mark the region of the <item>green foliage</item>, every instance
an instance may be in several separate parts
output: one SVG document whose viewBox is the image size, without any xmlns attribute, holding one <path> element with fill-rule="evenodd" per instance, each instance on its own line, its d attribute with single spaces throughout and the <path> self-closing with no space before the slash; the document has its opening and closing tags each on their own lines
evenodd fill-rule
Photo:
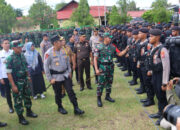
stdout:
<svg viewBox="0 0 180 130">
<path fill-rule="evenodd" d="M 154 9 L 154 16 L 153 20 L 154 22 L 158 22 L 162 23 L 163 22 L 168 23 L 170 20 L 171 16 L 171 12 L 167 10 L 164 8 L 157 8 L 159 9 Z"/>
<path fill-rule="evenodd" d="M 153 11 L 154 10 L 149 10 L 145 12 L 142 16 L 143 19 L 151 23 L 153 22 L 153 16 L 154 18 L 153 14 L 154 16 Z"/>
<path fill-rule="evenodd" d="M 142 17 L 144 17 L 142 18 L 149 22 L 157 22 L 155 23 L 159 22 L 161 23 L 163 22 L 167 22 L 165 23 L 169 22 L 172 15 L 170 11 L 165 8 L 169 6 L 167 2 L 167 0 L 156 0 L 156 1 L 152 3 L 152 10 L 147 11 L 144 13 Z"/>
<path fill-rule="evenodd" d="M 16 14 L 16 17 L 22 17 L 23 15 L 22 10 L 20 9 L 16 9 L 14 10 Z"/>
<path fill-rule="evenodd" d="M 127 5 L 127 10 L 130 11 L 136 11 L 140 10 L 140 9 L 136 7 L 136 4 L 134 0 L 130 1 L 129 1 Z"/>
<path fill-rule="evenodd" d="M 87 0 L 80 0 L 78 7 L 73 13 L 71 17 L 71 19 L 73 22 L 77 22 L 77 23 L 79 26 L 92 25 L 94 24 L 94 20 L 92 16 L 91 16 L 89 12 L 90 10 Z"/>
<path fill-rule="evenodd" d="M 33 20 L 32 19 L 27 17 L 23 17 L 21 20 L 17 20 L 16 25 L 15 23 L 15 27 L 20 28 L 29 28 L 33 26 L 34 24 L 33 25 Z"/>
<path fill-rule="evenodd" d="M 108 19 L 109 19 L 108 22 L 110 25 L 116 25 L 120 23 L 121 22 L 121 18 L 119 12 L 118 14 L 118 10 L 116 6 L 113 6 L 112 8 L 112 12 L 109 14 Z"/>
<path fill-rule="evenodd" d="M 75 27 L 75 23 L 71 21 L 67 20 L 68 21 L 63 22 L 62 26 L 66 28 L 69 27 Z"/>
<path fill-rule="evenodd" d="M 52 19 L 55 19 L 56 17 L 56 12 L 54 11 L 53 10 L 50 6 L 46 5 L 48 4 L 46 3 L 42 0 L 36 0 L 36 1 L 31 7 L 29 11 L 29 17 L 33 19 L 34 24 L 39 25 L 40 25 L 40 28 L 43 29 L 48 29 L 53 23 L 52 23 Z M 56 20 L 56 24 L 57 24 L 57 20 Z M 55 20 L 53 20 L 54 23 L 55 21 Z"/>
<path fill-rule="evenodd" d="M 16 20 L 16 15 L 12 7 L 10 7 L 12 6 L 8 4 L 4 1 L 6 0 L 0 0 L 0 32 L 3 33 L 10 33 L 13 26 Z"/>
<path fill-rule="evenodd" d="M 132 19 L 130 15 L 129 17 L 127 14 L 127 10 L 128 6 L 127 0 L 120 0 L 116 3 L 119 5 L 120 13 L 120 23 L 118 24 L 122 23 L 125 24 L 123 23 L 127 23 Z"/>
<path fill-rule="evenodd" d="M 57 11 L 67 4 L 68 3 L 63 2 L 62 3 L 56 4 L 55 9 L 55 11 Z"/>
</svg>

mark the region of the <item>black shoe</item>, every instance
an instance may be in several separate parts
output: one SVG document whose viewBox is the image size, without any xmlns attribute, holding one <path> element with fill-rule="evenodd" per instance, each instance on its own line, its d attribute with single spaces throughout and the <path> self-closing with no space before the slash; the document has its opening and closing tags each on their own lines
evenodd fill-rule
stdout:
<svg viewBox="0 0 180 130">
<path fill-rule="evenodd" d="M 24 117 L 23 115 L 21 115 L 17 116 L 19 117 L 19 123 L 23 125 L 28 125 L 29 123 Z"/>
<path fill-rule="evenodd" d="M 7 123 L 0 122 L 0 127 L 3 127 L 7 126 Z"/>
<path fill-rule="evenodd" d="M 159 126 L 162 119 L 163 119 L 162 115 L 156 122 L 156 123 L 154 124 Z"/>
<path fill-rule="evenodd" d="M 123 67 L 123 68 L 120 70 L 125 71 L 128 69 Z"/>
<path fill-rule="evenodd" d="M 117 67 L 121 67 L 121 64 L 117 64 Z"/>
<path fill-rule="evenodd" d="M 109 101 L 110 102 L 115 102 L 115 100 L 110 97 L 110 94 L 106 94 L 105 100 Z"/>
<path fill-rule="evenodd" d="M 101 100 L 101 96 L 98 96 L 97 99 L 97 103 L 98 107 L 102 107 L 103 105 Z"/>
<path fill-rule="evenodd" d="M 131 74 L 127 72 L 127 73 L 124 74 L 125 77 L 127 77 L 131 76 Z"/>
<path fill-rule="evenodd" d="M 142 103 L 144 103 L 150 100 L 147 98 L 145 99 L 140 99 L 141 104 Z"/>
<path fill-rule="evenodd" d="M 82 87 L 81 86 L 80 91 L 83 91 L 84 89 L 84 87 Z"/>
<path fill-rule="evenodd" d="M 142 89 L 140 88 L 135 88 L 135 91 L 140 91 Z"/>
<path fill-rule="evenodd" d="M 39 116 L 37 114 L 33 113 L 31 109 L 27 109 L 27 111 L 26 116 L 29 117 L 33 118 L 37 118 Z"/>
<path fill-rule="evenodd" d="M 86 87 L 91 90 L 92 90 L 92 87 L 90 86 Z"/>
<path fill-rule="evenodd" d="M 9 111 L 9 113 L 12 113 L 10 114 L 14 113 L 14 109 L 12 108 L 10 108 Z"/>
<path fill-rule="evenodd" d="M 159 113 L 152 114 L 148 116 L 151 118 L 160 118 L 161 117 L 161 113 L 158 112 Z"/>
<path fill-rule="evenodd" d="M 115 63 L 119 63 L 118 59 L 117 61 L 116 59 Z"/>
<path fill-rule="evenodd" d="M 137 94 L 141 94 L 145 93 L 145 91 L 141 89 L 142 90 L 137 91 Z"/>
<path fill-rule="evenodd" d="M 142 105 L 145 107 L 151 106 L 156 104 L 155 103 L 154 100 L 150 100 L 146 102 Z"/>
<path fill-rule="evenodd" d="M 129 83 L 129 84 L 133 82 L 133 80 L 127 82 Z"/>
<path fill-rule="evenodd" d="M 134 80 L 129 84 L 132 86 L 137 85 L 138 84 L 136 80 L 135 82 Z"/>
<path fill-rule="evenodd" d="M 81 115 L 85 113 L 85 112 L 77 107 L 75 107 L 74 110 L 74 114 L 77 115 Z"/>
<path fill-rule="evenodd" d="M 60 112 L 62 114 L 68 114 L 68 113 L 62 106 L 58 108 L 58 112 Z"/>
</svg>

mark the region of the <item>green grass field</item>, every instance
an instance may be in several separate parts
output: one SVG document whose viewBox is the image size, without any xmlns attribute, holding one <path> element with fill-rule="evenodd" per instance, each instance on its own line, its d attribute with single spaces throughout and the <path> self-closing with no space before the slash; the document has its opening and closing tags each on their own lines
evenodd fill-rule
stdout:
<svg viewBox="0 0 180 130">
<path fill-rule="evenodd" d="M 117 68 L 115 68 L 114 81 L 111 96 L 117 101 L 114 103 L 110 103 L 104 100 L 105 93 L 103 96 L 103 108 L 97 108 L 96 97 L 96 86 L 94 83 L 94 79 L 91 80 L 92 84 L 93 90 L 88 90 L 86 89 L 82 92 L 79 91 L 79 86 L 74 86 L 74 89 L 78 98 L 79 105 L 81 109 L 85 110 L 85 114 L 82 116 L 75 116 L 73 112 L 73 107 L 69 100 L 67 96 L 63 99 L 64 108 L 68 111 L 68 115 L 63 115 L 57 112 L 57 106 L 54 100 L 54 93 L 52 87 L 47 90 L 45 99 L 32 100 L 33 104 L 32 110 L 40 116 L 36 119 L 26 118 L 31 124 L 27 126 L 23 126 L 19 124 L 16 114 L 8 114 L 9 109 L 4 98 L 0 98 L 0 121 L 8 122 L 8 126 L 3 129 L 10 130 L 56 130 L 82 130 L 86 129 L 91 130 L 97 130 L 95 129 L 102 130 L 155 130 L 156 128 L 148 117 L 144 110 L 143 106 L 138 101 L 134 93 L 135 93 L 134 88 L 139 86 L 133 86 L 131 90 L 127 82 L 132 78 L 125 78 L 122 72 Z M 148 113 L 152 113 L 157 112 L 157 105 L 151 107 L 145 108 Z M 145 98 L 145 95 L 138 95 L 138 98 Z M 91 75 L 93 75 L 92 68 L 91 70 Z M 47 86 L 50 83 L 46 83 Z M 76 84 L 75 79 L 74 82 Z"/>
</svg>

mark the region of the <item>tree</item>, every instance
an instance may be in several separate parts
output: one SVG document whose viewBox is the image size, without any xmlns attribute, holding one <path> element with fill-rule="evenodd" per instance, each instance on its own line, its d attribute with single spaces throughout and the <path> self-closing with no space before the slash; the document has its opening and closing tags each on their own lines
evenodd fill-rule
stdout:
<svg viewBox="0 0 180 130">
<path fill-rule="evenodd" d="M 153 2 L 151 6 L 153 9 L 162 8 L 167 8 L 169 6 L 167 2 L 167 0 L 157 0 Z"/>
<path fill-rule="evenodd" d="M 63 2 L 62 3 L 56 4 L 55 9 L 55 11 L 57 11 L 67 4 L 68 3 Z"/>
<path fill-rule="evenodd" d="M 116 25 L 120 23 L 121 22 L 121 18 L 117 8 L 118 7 L 114 6 L 113 5 L 112 10 L 108 17 L 108 23 L 111 25 Z"/>
<path fill-rule="evenodd" d="M 14 24 L 16 20 L 16 15 L 11 5 L 8 4 L 4 1 L 6 0 L 0 0 L 0 32 L 3 33 L 10 33 Z"/>
<path fill-rule="evenodd" d="M 22 17 L 23 15 L 22 10 L 20 9 L 16 9 L 14 10 L 16 14 L 16 17 Z"/>
<path fill-rule="evenodd" d="M 150 23 L 152 23 L 154 21 L 153 18 L 154 17 L 153 14 L 154 16 L 153 12 L 154 14 L 153 10 L 149 10 L 145 12 L 142 16 L 142 18 Z"/>
<path fill-rule="evenodd" d="M 132 19 L 130 15 L 129 17 L 127 14 L 127 9 L 128 3 L 127 5 L 127 0 L 120 0 L 116 3 L 119 5 L 120 12 L 121 22 L 119 23 L 127 23 L 128 22 Z"/>
<path fill-rule="evenodd" d="M 76 23 L 80 26 L 90 25 L 94 24 L 94 20 L 92 16 L 91 16 L 89 12 L 90 10 L 87 0 L 80 0 L 78 7 L 73 13 L 71 17 L 71 20 L 74 22 L 78 22 Z"/>
<path fill-rule="evenodd" d="M 140 9 L 136 7 L 136 4 L 134 0 L 133 1 L 129 1 L 127 4 L 127 10 L 130 11 L 136 11 L 140 10 Z"/>
<path fill-rule="evenodd" d="M 156 9 L 152 10 L 154 11 L 154 16 L 153 20 L 154 22 L 158 22 L 162 23 L 163 22 L 168 23 L 170 21 L 171 17 L 171 12 L 167 10 L 165 9 L 167 8 L 158 8 L 158 10 Z"/>
<path fill-rule="evenodd" d="M 56 12 L 54 11 L 53 10 L 50 6 L 46 5 L 48 4 L 43 1 L 45 0 L 35 0 L 35 2 L 30 8 L 29 13 L 29 17 L 33 19 L 34 23 L 34 24 L 39 25 L 40 25 L 40 28 L 43 29 L 48 29 L 52 23 L 52 19 L 56 19 Z M 56 22 L 57 24 L 57 19 Z"/>
</svg>

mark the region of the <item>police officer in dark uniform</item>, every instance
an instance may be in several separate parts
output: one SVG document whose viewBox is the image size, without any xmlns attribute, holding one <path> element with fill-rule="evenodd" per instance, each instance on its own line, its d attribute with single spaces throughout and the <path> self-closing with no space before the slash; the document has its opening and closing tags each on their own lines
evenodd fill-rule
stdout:
<svg viewBox="0 0 180 130">
<path fill-rule="evenodd" d="M 74 53 L 75 61 L 77 60 L 78 72 L 80 84 L 80 91 L 83 91 L 84 90 L 84 86 L 85 86 L 83 77 L 84 71 L 85 69 L 86 77 L 86 84 L 88 89 L 92 89 L 91 85 L 90 74 L 90 56 L 91 58 L 91 65 L 93 65 L 93 60 L 92 51 L 90 45 L 88 41 L 86 41 L 86 35 L 83 34 L 85 33 L 81 31 L 79 34 L 80 34 L 80 38 L 79 39 L 80 41 L 75 45 L 74 49 Z"/>
<path fill-rule="evenodd" d="M 137 83 L 138 76 L 137 69 L 137 47 L 139 43 L 138 34 L 138 30 L 134 30 L 132 33 L 133 38 L 133 42 L 131 47 L 130 47 L 132 59 L 132 63 L 131 67 L 133 72 L 133 77 L 132 81 L 129 82 L 131 86 L 132 85 L 136 85 Z"/>
<path fill-rule="evenodd" d="M 169 80 L 170 68 L 170 62 L 168 50 L 162 46 L 162 45 L 160 42 L 160 37 L 162 33 L 162 31 L 158 29 L 154 29 L 150 30 L 150 38 L 149 42 L 153 45 L 153 47 L 151 51 L 151 67 L 152 71 L 148 71 L 147 75 L 152 75 L 152 81 L 157 99 L 158 99 L 158 113 L 150 115 L 151 118 L 159 118 L 156 123 L 156 125 L 160 125 L 160 121 L 162 120 L 162 114 L 163 110 L 168 103 L 167 104 L 166 93 L 161 89 L 165 87 L 166 87 L 167 84 Z"/>
</svg>

